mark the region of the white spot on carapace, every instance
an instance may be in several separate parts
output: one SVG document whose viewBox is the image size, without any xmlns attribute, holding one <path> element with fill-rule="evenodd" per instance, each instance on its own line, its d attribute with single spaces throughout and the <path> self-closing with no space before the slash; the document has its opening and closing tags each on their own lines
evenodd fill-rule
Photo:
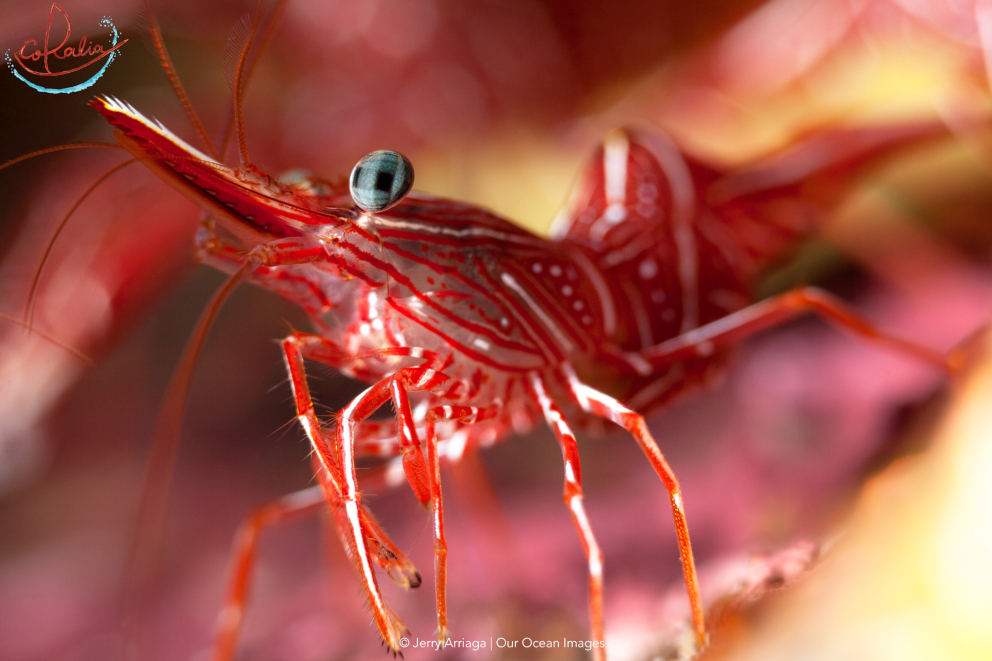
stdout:
<svg viewBox="0 0 992 661">
<path fill-rule="evenodd" d="M 381 318 L 375 318 L 371 323 L 372 328 L 378 331 L 382 331 L 384 327 L 383 322 Z"/>
<path fill-rule="evenodd" d="M 575 311 L 581 311 L 584 307 L 584 302 L 581 300 L 578 300 L 574 301 L 573 306 L 572 306 Z"/>
<path fill-rule="evenodd" d="M 491 347 L 491 344 L 486 340 L 480 337 L 475 337 L 473 340 L 473 344 L 478 348 L 484 351 L 488 351 Z"/>
<path fill-rule="evenodd" d="M 562 287 L 561 291 L 562 295 L 567 297 L 571 296 L 574 292 L 573 288 L 569 285 L 566 285 Z"/>
<path fill-rule="evenodd" d="M 653 202 L 657 199 L 658 189 L 655 185 L 649 182 L 643 182 L 637 186 L 637 196 L 640 201 L 645 202 Z"/>
<path fill-rule="evenodd" d="M 370 334 L 370 325 L 366 323 L 367 324 L 361 324 L 359 328 L 360 335 L 367 336 Z"/>
<path fill-rule="evenodd" d="M 559 265 L 555 264 L 549 268 L 549 273 L 554 277 L 560 277 L 562 274 L 562 269 Z"/>
<path fill-rule="evenodd" d="M 541 263 L 537 262 L 532 265 L 532 269 L 533 273 L 538 274 L 542 273 L 543 271 L 543 266 Z"/>
<path fill-rule="evenodd" d="M 581 322 L 585 325 L 590 325 L 592 320 L 590 316 L 589 315 L 585 315 L 581 318 Z"/>
<path fill-rule="evenodd" d="M 649 280 L 655 277 L 658 272 L 658 266 L 655 260 L 651 258 L 647 258 L 640 262 L 638 269 L 638 275 L 644 280 Z"/>
<path fill-rule="evenodd" d="M 510 323 L 508 319 L 504 317 L 500 319 L 500 326 L 505 329 L 509 327 Z"/>
<path fill-rule="evenodd" d="M 611 291 L 604 279 L 601 271 L 594 266 L 581 252 L 575 251 L 574 256 L 574 263 L 583 270 L 588 280 L 593 286 L 599 298 L 602 315 L 603 329 L 607 336 L 612 336 L 616 329 L 616 320 L 615 305 Z M 589 324 L 584 319 L 583 324 Z"/>
<path fill-rule="evenodd" d="M 659 289 L 651 292 L 650 296 L 650 300 L 652 303 L 659 304 L 663 303 L 666 300 L 667 296 L 664 290 Z"/>
</svg>

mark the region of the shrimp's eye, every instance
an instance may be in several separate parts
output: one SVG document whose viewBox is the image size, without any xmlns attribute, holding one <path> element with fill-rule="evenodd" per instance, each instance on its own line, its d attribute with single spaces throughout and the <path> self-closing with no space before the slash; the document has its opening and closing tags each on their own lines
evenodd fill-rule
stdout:
<svg viewBox="0 0 992 661">
<path fill-rule="evenodd" d="M 350 177 L 350 189 L 352 197 L 361 209 L 372 212 L 381 212 L 398 203 L 411 189 L 414 178 L 413 168 L 409 161 L 401 154 L 391 151 L 381 150 L 370 153 L 360 160 L 353 170 Z"/>
</svg>

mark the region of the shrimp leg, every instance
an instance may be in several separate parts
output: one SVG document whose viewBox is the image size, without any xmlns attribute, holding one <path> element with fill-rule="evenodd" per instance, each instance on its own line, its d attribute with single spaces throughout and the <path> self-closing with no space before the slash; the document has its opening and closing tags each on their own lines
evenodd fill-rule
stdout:
<svg viewBox="0 0 992 661">
<path fill-rule="evenodd" d="M 436 600 L 438 619 L 438 639 L 442 642 L 448 639 L 446 593 L 447 547 L 444 533 L 443 512 L 440 477 L 440 468 L 438 452 L 438 442 L 435 425 L 438 420 L 456 420 L 468 424 L 479 422 L 492 417 L 500 407 L 494 406 L 483 408 L 468 406 L 441 406 L 430 409 L 426 416 L 426 435 L 428 474 L 431 500 L 433 507 L 434 521 L 435 569 Z"/>
<path fill-rule="evenodd" d="M 698 579 L 691 547 L 681 491 L 676 477 L 648 430 L 644 417 L 627 408 L 613 398 L 586 385 L 575 379 L 571 379 L 571 387 L 573 394 L 584 410 L 609 420 L 623 427 L 632 434 L 648 458 L 669 494 L 673 514 L 683 570 L 689 598 L 691 614 L 697 649 L 701 649 L 705 646 L 707 639 Z M 565 424 L 556 422 L 551 428 L 555 429 L 557 424 Z"/>
<path fill-rule="evenodd" d="M 248 590 L 249 576 L 254 562 L 258 539 L 262 530 L 291 516 L 300 515 L 317 509 L 324 501 L 321 487 L 312 487 L 280 498 L 253 511 L 242 525 L 235 539 L 230 583 L 224 605 L 219 616 L 213 657 L 214 661 L 228 661 L 232 658 L 243 619 Z"/>
<path fill-rule="evenodd" d="M 234 543 L 231 577 L 224 606 L 219 617 L 213 657 L 214 661 L 228 661 L 232 658 L 244 618 L 250 575 L 254 562 L 258 539 L 263 529 L 288 517 L 306 513 L 326 503 L 337 520 L 342 509 L 341 495 L 337 483 L 322 466 L 319 459 L 315 458 L 315 470 L 321 485 L 291 494 L 258 508 L 250 514 L 242 525 Z M 371 555 L 398 585 L 406 589 L 419 587 L 422 579 L 413 564 L 391 541 L 365 508 L 360 506 L 359 516 L 366 541 L 373 549 Z"/>
<path fill-rule="evenodd" d="M 529 384 L 533 397 L 540 407 L 546 421 L 554 433 L 561 447 L 565 468 L 565 479 L 563 499 L 570 512 L 583 545 L 589 568 L 589 603 L 592 638 L 594 642 L 602 643 L 604 639 L 603 606 L 603 554 L 596 540 L 583 504 L 584 498 L 581 482 L 581 472 L 578 449 L 575 437 L 557 406 L 548 394 L 543 381 L 537 373 L 529 373 Z M 593 648 L 594 660 L 605 661 L 606 656 L 605 647 L 598 646 Z"/>
<path fill-rule="evenodd" d="M 878 328 L 839 299 L 818 288 L 797 288 L 749 306 L 718 320 L 689 331 L 638 353 L 639 357 L 657 366 L 692 357 L 709 355 L 715 350 L 767 329 L 777 326 L 803 314 L 813 313 L 832 324 L 904 355 L 944 370 L 948 369 L 947 357 L 935 350 L 890 334 Z"/>
<path fill-rule="evenodd" d="M 326 437 L 315 413 L 306 378 L 301 347 L 309 338 L 295 334 L 281 342 L 293 389 L 298 419 L 305 430 L 329 484 L 340 496 L 341 506 L 335 513 L 346 549 L 353 560 L 377 626 L 386 644 L 394 651 L 399 651 L 399 640 L 407 631 L 405 627 L 386 605 L 378 585 L 360 516 L 360 496 L 358 491 L 354 460 L 354 439 L 355 425 L 376 410 L 388 397 L 388 380 L 377 383 L 356 398 L 341 414 L 336 430 L 337 443 L 335 447 Z"/>
</svg>

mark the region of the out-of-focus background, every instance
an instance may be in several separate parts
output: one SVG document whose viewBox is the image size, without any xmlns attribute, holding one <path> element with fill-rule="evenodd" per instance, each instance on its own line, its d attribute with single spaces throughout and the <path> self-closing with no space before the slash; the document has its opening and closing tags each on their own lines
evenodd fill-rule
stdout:
<svg viewBox="0 0 992 661">
<path fill-rule="evenodd" d="M 982 1 L 804 0 L 673 2 L 292 1 L 255 72 L 245 102 L 246 132 L 253 161 L 271 174 L 300 166 L 326 177 L 342 176 L 368 150 L 394 148 L 412 158 L 420 189 L 485 205 L 538 232 L 546 230 L 602 133 L 621 124 L 655 125 L 693 154 L 732 167 L 752 162 L 817 129 L 941 118 L 950 128 L 948 139 L 907 151 L 858 179 L 821 231 L 754 287 L 764 294 L 799 284 L 826 286 L 887 329 L 945 350 L 987 321 L 992 301 L 988 69 L 992 8 Z M 951 388 L 946 377 L 807 319 L 748 340 L 722 384 L 650 419 L 652 429 L 682 481 L 693 539 L 708 600 L 794 579 L 798 586 L 728 619 L 711 653 L 757 658 L 987 658 L 990 650 L 988 494 L 990 435 L 979 384 Z M 96 358 L 92 370 L 48 342 L 0 319 L 0 659 L 127 659 L 118 624 L 117 591 L 148 440 L 166 382 L 199 311 L 222 278 L 191 259 L 197 213 L 190 204 L 136 165 L 117 174 L 83 203 L 61 237 L 42 276 L 34 320 L 39 327 Z M 221 599 L 233 531 L 251 508 L 311 483 L 306 444 L 296 426 L 275 339 L 307 323 L 298 310 L 271 295 L 245 286 L 223 310 L 197 370 L 167 523 L 161 578 L 138 610 L 140 659 L 204 659 Z M 550 432 L 541 429 L 480 454 L 503 512 L 473 506 L 472 485 L 455 467 L 445 475 L 449 542 L 451 630 L 455 639 L 587 639 L 584 560 L 560 496 L 562 464 Z M 580 440 L 590 517 L 606 554 L 606 631 L 613 659 L 672 657 L 685 608 L 675 542 L 663 490 L 630 438 L 611 430 Z M 339 544 L 311 519 L 271 530 L 263 541 L 240 659 L 380 658 L 382 652 Z M 68 141 L 109 139 L 109 132 L 85 101 L 97 93 L 118 95 L 196 144 L 195 135 L 141 38 L 134 1 L 65 2 L 75 36 L 104 34 L 96 23 L 108 15 L 131 41 L 92 89 L 69 95 L 41 95 L 3 71 L 0 160 Z M 19 318 L 50 233 L 90 182 L 123 158 L 110 150 L 46 155 L 0 172 L 0 312 Z M 227 34 L 252 3 L 153 2 L 152 7 L 192 101 L 215 135 L 230 103 L 223 62 Z M 394 609 L 421 641 L 435 631 L 429 520 L 407 491 L 371 488 L 366 502 L 425 574 L 425 587 L 410 594 L 385 586 Z M 34 0 L 0 6 L 0 47 L 12 49 L 42 35 L 51 5 Z M 329 412 L 343 406 L 361 386 L 314 365 L 313 394 Z M 471 652 L 475 658 L 583 658 L 582 653 L 516 649 Z M 802 539 L 836 547 L 805 575 Z M 413 660 L 435 654 L 411 649 Z"/>
</svg>

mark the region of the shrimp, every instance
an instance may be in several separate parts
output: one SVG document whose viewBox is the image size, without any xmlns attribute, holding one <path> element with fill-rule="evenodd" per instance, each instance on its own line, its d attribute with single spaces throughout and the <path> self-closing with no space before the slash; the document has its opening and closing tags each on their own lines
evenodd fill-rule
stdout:
<svg viewBox="0 0 992 661">
<path fill-rule="evenodd" d="M 819 290 L 801 288 L 755 304 L 747 300 L 751 274 L 804 230 L 805 212 L 763 217 L 760 202 L 796 199 L 795 187 L 819 176 L 829 179 L 890 148 L 940 131 L 931 125 L 816 137 L 763 166 L 725 176 L 690 161 L 666 138 L 626 129 L 609 135 L 576 190 L 551 239 L 543 239 L 476 207 L 409 191 L 413 169 L 396 153 L 374 154 L 354 168 L 351 189 L 309 177 L 283 182 L 270 178 L 243 157 L 242 167 L 232 168 L 199 151 L 124 102 L 103 96 L 92 103 L 114 130 L 115 139 L 138 160 L 209 215 L 197 241 L 206 262 L 276 292 L 305 310 L 318 333 L 294 332 L 280 343 L 293 389 L 298 421 L 311 441 L 316 475 L 385 644 L 396 652 L 409 632 L 385 602 L 374 568 L 378 565 L 403 586 L 418 585 L 420 576 L 376 523 L 362 502 L 355 465 L 369 439 L 361 424 L 389 400 L 396 410 L 395 443 L 384 450 L 377 435 L 376 452 L 401 459 L 407 482 L 419 501 L 433 512 L 438 640 L 447 640 L 446 548 L 439 461 L 476 448 L 482 438 L 503 439 L 516 427 L 547 423 L 559 442 L 565 466 L 564 498 L 586 553 L 592 641 L 604 641 L 602 552 L 585 511 L 578 446 L 569 419 L 582 415 L 604 418 L 625 428 L 635 439 L 666 488 L 676 527 L 697 647 L 706 646 L 705 619 L 679 483 L 637 410 L 649 410 L 705 383 L 724 366 L 734 341 L 809 311 L 848 330 L 943 370 L 943 354 L 879 331 L 838 300 Z M 245 581 L 257 531 L 265 523 L 314 505 L 313 495 L 276 502 L 251 520 L 236 553 L 236 578 L 222 616 L 216 658 L 230 659 L 244 606 Z M 321 362 L 372 385 L 338 414 L 335 426 L 325 426 L 314 412 L 303 359 Z M 749 225 L 761 221 L 771 232 L 762 237 Z M 818 158 L 826 141 L 832 146 L 828 159 Z"/>
<path fill-rule="evenodd" d="M 944 133 L 942 126 L 929 124 L 818 136 L 750 170 L 727 173 L 692 160 L 665 136 L 633 129 L 610 133 L 583 176 L 550 238 L 538 237 L 481 208 L 415 193 L 400 195 L 383 208 L 370 208 L 342 184 L 305 176 L 279 181 L 251 165 L 241 132 L 242 166 L 233 168 L 191 146 L 123 101 L 103 96 L 92 104 L 115 130 L 115 139 L 146 167 L 209 214 L 196 240 L 203 260 L 233 275 L 232 283 L 248 280 L 282 296 L 304 311 L 317 333 L 293 333 L 280 344 L 290 377 L 298 420 L 311 442 L 318 489 L 278 501 L 252 515 L 236 545 L 234 578 L 218 636 L 216 658 L 231 657 L 245 604 L 246 583 L 258 530 L 288 514 L 328 506 L 384 641 L 396 652 L 407 630 L 383 598 L 374 568 L 379 567 L 404 588 L 419 585 L 420 575 L 372 517 L 361 498 L 354 462 L 365 453 L 399 459 L 411 491 L 433 513 L 439 638 L 447 637 L 446 557 L 440 463 L 543 421 L 554 431 L 565 463 L 564 497 L 587 557 L 592 640 L 603 641 L 602 553 L 585 511 L 578 448 L 570 420 L 603 417 L 631 433 L 667 489 L 677 531 L 697 647 L 706 644 L 705 620 L 679 484 L 641 415 L 709 383 L 722 371 L 739 339 L 808 311 L 943 370 L 945 359 L 941 353 L 878 331 L 834 297 L 804 288 L 755 304 L 749 292 L 756 276 L 816 223 L 806 223 L 834 198 L 812 199 L 804 187 L 834 180 L 901 146 Z M 370 384 L 328 427 L 317 418 L 310 395 L 303 359 L 323 363 Z M 389 400 L 397 411 L 395 426 L 370 431 L 364 420 Z M 776 211 L 794 203 L 792 214 Z"/>
</svg>

